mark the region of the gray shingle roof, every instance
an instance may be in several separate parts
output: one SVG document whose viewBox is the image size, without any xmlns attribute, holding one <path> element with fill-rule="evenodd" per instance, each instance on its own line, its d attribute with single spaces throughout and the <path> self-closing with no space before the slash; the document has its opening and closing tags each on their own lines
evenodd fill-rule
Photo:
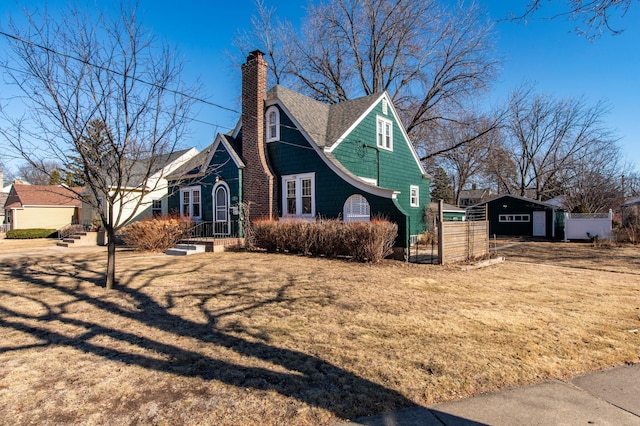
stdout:
<svg viewBox="0 0 640 426">
<path fill-rule="evenodd" d="M 211 154 L 216 144 L 217 138 L 213 143 L 189 160 L 165 178 L 173 181 L 192 177 L 201 176 L 207 173 L 206 167 L 210 166 L 206 163 L 210 161 Z M 240 144 L 231 136 L 227 134 L 218 134 L 218 136 L 226 142 L 230 148 L 228 151 L 231 156 L 240 167 L 244 167 L 244 164 L 239 154 L 240 150 Z"/>
<path fill-rule="evenodd" d="M 275 86 L 267 92 L 267 102 L 277 100 L 284 106 L 319 147 L 329 146 L 336 142 L 347 130 L 374 102 L 380 98 L 381 93 L 371 95 L 330 105 L 315 100 L 307 96 L 280 86 Z"/>
</svg>

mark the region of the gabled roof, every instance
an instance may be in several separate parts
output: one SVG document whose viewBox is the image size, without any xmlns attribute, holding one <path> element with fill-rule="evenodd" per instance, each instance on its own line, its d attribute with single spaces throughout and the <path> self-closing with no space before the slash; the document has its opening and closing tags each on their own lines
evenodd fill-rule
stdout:
<svg viewBox="0 0 640 426">
<path fill-rule="evenodd" d="M 491 189 L 489 188 L 482 188 L 478 189 L 464 189 L 460 191 L 460 198 L 469 199 L 481 199 L 487 195 L 491 195 Z"/>
<path fill-rule="evenodd" d="M 77 194 L 81 192 L 84 188 L 69 188 L 57 185 L 46 186 L 40 185 L 36 185 L 14 184 L 5 204 L 5 209 L 16 208 L 22 208 L 28 206 L 46 206 L 69 207 L 81 207 L 82 203 Z"/>
<path fill-rule="evenodd" d="M 378 93 L 351 100 L 347 100 L 334 104 L 326 104 L 315 100 L 305 95 L 293 91 L 282 86 L 277 85 L 268 91 L 266 101 L 268 106 L 278 101 L 284 106 L 318 147 L 324 148 L 333 144 L 341 136 L 371 107 L 380 99 L 383 93 Z"/>
<path fill-rule="evenodd" d="M 536 200 L 524 197 L 508 194 L 502 194 L 476 204 L 469 207 L 476 207 L 482 205 L 504 198 L 511 198 L 533 203 L 549 208 L 556 210 L 562 210 L 556 206 L 551 204 Z"/>
<path fill-rule="evenodd" d="M 221 144 L 229 154 L 237 167 L 244 169 L 245 165 L 239 154 L 240 150 L 240 143 L 234 138 L 227 134 L 218 134 L 214 142 L 202 151 L 193 157 L 166 177 L 170 181 L 174 181 L 187 178 L 200 177 L 208 174 L 211 161 L 215 153 Z"/>
</svg>

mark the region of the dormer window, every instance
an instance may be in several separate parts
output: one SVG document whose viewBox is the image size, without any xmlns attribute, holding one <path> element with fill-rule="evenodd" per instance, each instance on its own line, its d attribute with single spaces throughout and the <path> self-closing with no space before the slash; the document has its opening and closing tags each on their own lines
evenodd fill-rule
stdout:
<svg viewBox="0 0 640 426">
<path fill-rule="evenodd" d="M 280 126 L 279 111 L 276 106 L 272 106 L 267 109 L 266 114 L 266 142 L 276 141 L 280 139 Z"/>
</svg>

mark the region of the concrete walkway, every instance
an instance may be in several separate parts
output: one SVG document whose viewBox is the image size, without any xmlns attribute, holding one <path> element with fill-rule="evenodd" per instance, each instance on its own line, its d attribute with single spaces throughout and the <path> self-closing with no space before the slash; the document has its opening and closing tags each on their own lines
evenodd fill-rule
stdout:
<svg viewBox="0 0 640 426">
<path fill-rule="evenodd" d="M 382 415 L 357 419 L 353 421 L 336 425 L 398 426 L 465 425 L 618 425 L 640 425 L 640 363 L 602 371 L 575 378 L 568 382 L 552 381 L 520 388 L 515 388 L 482 396 L 424 407 L 413 407 Z"/>
</svg>

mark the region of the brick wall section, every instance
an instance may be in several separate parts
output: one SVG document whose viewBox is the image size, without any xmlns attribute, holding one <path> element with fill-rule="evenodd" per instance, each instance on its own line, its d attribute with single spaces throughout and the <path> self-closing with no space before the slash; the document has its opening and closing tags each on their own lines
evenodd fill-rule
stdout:
<svg viewBox="0 0 640 426">
<path fill-rule="evenodd" d="M 275 218 L 276 212 L 275 179 L 269 165 L 265 150 L 264 105 L 266 94 L 266 82 L 267 64 L 263 57 L 263 53 L 259 51 L 254 51 L 249 54 L 246 62 L 242 67 L 242 153 L 245 164 L 243 180 L 243 197 L 245 202 L 249 203 L 250 220 Z"/>
</svg>

